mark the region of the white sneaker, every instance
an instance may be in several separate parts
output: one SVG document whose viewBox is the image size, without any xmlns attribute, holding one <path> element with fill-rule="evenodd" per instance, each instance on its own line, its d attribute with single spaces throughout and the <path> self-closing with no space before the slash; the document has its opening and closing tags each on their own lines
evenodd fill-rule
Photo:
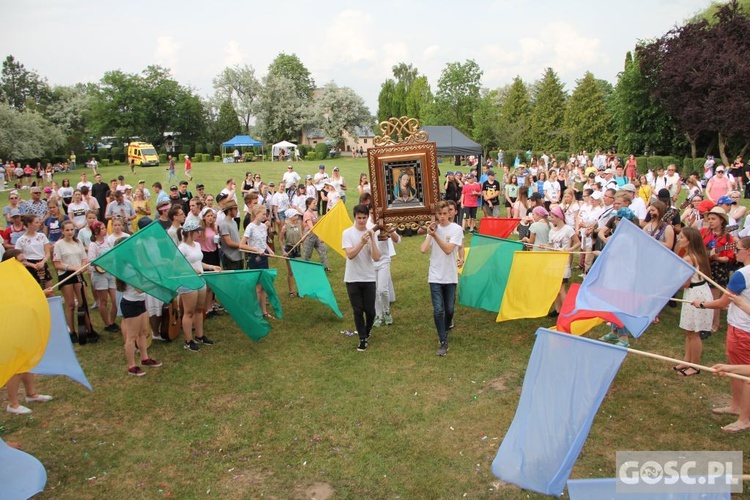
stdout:
<svg viewBox="0 0 750 500">
<path fill-rule="evenodd" d="M 20 405 L 16 408 L 14 408 L 9 405 L 7 405 L 6 409 L 8 413 L 14 414 L 17 415 L 23 415 L 32 413 L 32 410 L 24 406 Z"/>
<path fill-rule="evenodd" d="M 28 397 L 28 396 L 25 398 L 27 403 L 32 402 L 47 402 L 53 399 L 53 397 L 48 395 L 38 394 L 34 397 Z"/>
<path fill-rule="evenodd" d="M 94 303 L 90 308 L 91 310 L 95 310 L 98 309 L 99 305 L 98 307 L 98 302 L 94 302 Z"/>
</svg>

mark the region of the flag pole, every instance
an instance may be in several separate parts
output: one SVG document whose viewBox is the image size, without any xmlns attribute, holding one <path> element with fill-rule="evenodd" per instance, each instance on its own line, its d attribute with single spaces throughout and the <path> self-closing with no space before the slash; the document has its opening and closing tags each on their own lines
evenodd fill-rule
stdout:
<svg viewBox="0 0 750 500">
<path fill-rule="evenodd" d="M 731 294 L 728 290 L 717 283 L 695 266 L 695 271 L 707 281 L 716 288 L 720 290 L 724 293 Z"/>
<path fill-rule="evenodd" d="M 718 372 L 714 369 L 707 366 L 689 362 L 661 355 L 629 348 L 627 348 L 628 353 L 636 354 L 655 359 L 684 365 L 688 367 L 691 367 L 697 370 L 703 370 L 714 373 Z M 725 375 L 728 377 L 733 378 L 747 382 L 750 382 L 750 377 L 739 375 L 732 373 L 724 373 L 721 375 Z"/>
<path fill-rule="evenodd" d="M 307 237 L 312 233 L 312 227 L 308 232 L 304 234 L 300 240 L 292 247 L 290 249 L 287 253 L 292 253 L 292 251 L 302 244 Z"/>
<path fill-rule="evenodd" d="M 282 256 L 283 255 L 271 254 L 267 254 L 260 252 L 259 252 L 252 250 L 240 248 L 240 252 L 247 253 L 249 253 L 259 255 L 263 255 L 284 260 L 292 260 L 291 258 Z"/>
<path fill-rule="evenodd" d="M 87 263 L 87 264 L 83 266 L 67 277 L 48 289 L 53 290 L 59 287 L 74 277 L 82 273 L 91 266 L 91 263 Z"/>
</svg>

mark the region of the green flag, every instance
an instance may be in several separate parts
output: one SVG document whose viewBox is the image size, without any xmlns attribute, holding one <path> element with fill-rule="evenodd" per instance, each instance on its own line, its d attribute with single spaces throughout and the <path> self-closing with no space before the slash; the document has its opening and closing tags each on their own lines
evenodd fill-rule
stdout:
<svg viewBox="0 0 750 500">
<path fill-rule="evenodd" d="M 251 340 L 258 341 L 270 332 L 271 326 L 263 316 L 262 311 L 255 292 L 256 285 L 261 284 L 268 294 L 271 303 L 278 317 L 281 317 L 281 310 L 273 284 L 277 271 L 273 270 L 253 270 L 225 271 L 218 273 L 208 273 L 204 275 L 206 281 L 219 300 L 239 327 Z M 268 285 L 273 294 L 269 293 Z"/>
<path fill-rule="evenodd" d="M 524 246 L 521 242 L 474 234 L 472 239 L 469 253 L 461 275 L 459 279 L 459 297 L 458 301 L 460 304 L 497 313 L 500 307 L 507 283 L 514 256 L 514 252 L 522 250 Z"/>
<path fill-rule="evenodd" d="M 160 224 L 154 222 L 125 240 L 93 261 L 92 265 L 100 267 L 126 283 L 164 302 L 170 302 L 181 291 L 201 289 L 205 283 L 179 251 L 170 237 Z"/>
<path fill-rule="evenodd" d="M 300 297 L 311 297 L 330 307 L 338 317 L 344 318 L 339 308 L 323 265 L 319 263 L 295 259 L 291 259 L 290 262 L 291 267 Z"/>
<path fill-rule="evenodd" d="M 283 315 L 282 309 L 279 297 L 275 288 L 274 283 L 278 273 L 277 269 L 263 269 L 259 279 L 259 283 L 263 288 L 267 295 L 268 300 L 275 313 L 277 319 L 282 319 Z"/>
</svg>

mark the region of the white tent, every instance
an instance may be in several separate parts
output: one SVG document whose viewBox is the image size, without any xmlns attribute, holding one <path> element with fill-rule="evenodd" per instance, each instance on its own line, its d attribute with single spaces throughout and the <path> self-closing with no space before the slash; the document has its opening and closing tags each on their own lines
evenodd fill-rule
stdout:
<svg viewBox="0 0 750 500">
<path fill-rule="evenodd" d="M 287 141 L 282 141 L 277 143 L 272 146 L 272 159 L 277 158 L 281 161 L 281 151 L 284 150 L 286 157 L 290 158 L 294 158 L 292 151 L 297 148 L 297 145 Z"/>
</svg>

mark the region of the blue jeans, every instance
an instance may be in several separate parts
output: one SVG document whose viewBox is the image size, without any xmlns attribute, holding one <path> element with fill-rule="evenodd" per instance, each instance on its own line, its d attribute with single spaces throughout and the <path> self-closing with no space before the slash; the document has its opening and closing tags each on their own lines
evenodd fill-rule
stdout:
<svg viewBox="0 0 750 500">
<path fill-rule="evenodd" d="M 453 322 L 455 300 L 457 284 L 455 283 L 446 284 L 436 283 L 429 283 L 433 308 L 434 321 L 436 326 L 440 342 L 447 342 L 447 332 L 448 326 Z"/>
</svg>

